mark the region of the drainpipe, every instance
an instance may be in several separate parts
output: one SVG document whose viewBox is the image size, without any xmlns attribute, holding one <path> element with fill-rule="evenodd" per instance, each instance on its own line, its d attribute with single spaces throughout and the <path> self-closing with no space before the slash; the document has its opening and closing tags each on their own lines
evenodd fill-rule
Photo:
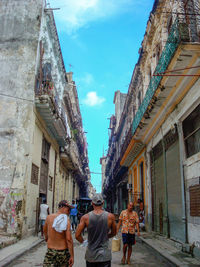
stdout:
<svg viewBox="0 0 200 267">
<path fill-rule="evenodd" d="M 181 186 L 182 204 L 182 221 L 184 222 L 185 226 L 185 242 L 188 243 L 188 232 L 187 223 L 186 200 L 185 182 L 184 170 L 183 157 L 184 153 L 183 140 L 182 126 L 181 122 L 178 122 L 177 127 L 178 131 L 179 143 L 179 148 L 180 160 L 180 164 L 181 182 Z"/>
<path fill-rule="evenodd" d="M 54 179 L 53 192 L 52 207 L 52 212 L 54 212 L 54 208 L 55 204 L 54 201 L 55 203 L 55 192 L 56 178 L 56 164 L 57 158 L 57 154 L 55 151 L 55 156 L 54 171 Z"/>
<path fill-rule="evenodd" d="M 154 184 L 156 184 L 152 181 L 155 179 L 154 172 L 155 169 L 154 164 L 154 159 L 153 150 L 151 150 L 153 152 L 150 155 L 150 164 L 152 164 L 151 167 L 151 171 L 150 169 L 151 175 L 150 174 L 151 180 L 151 205 L 152 211 L 151 230 L 154 231 L 155 231 L 154 213 L 154 196 L 155 188 Z M 151 161 L 152 159 L 152 163 Z"/>
<path fill-rule="evenodd" d="M 170 235 L 170 230 L 168 211 L 168 199 L 167 182 L 167 173 L 166 160 L 166 156 L 165 147 L 163 133 L 162 134 L 162 144 L 163 152 L 164 168 L 164 181 L 165 197 L 166 202 L 165 205 L 166 203 L 165 210 L 165 221 L 167 224 L 167 236 L 169 239 Z M 162 127 L 161 130 L 162 132 Z"/>
</svg>

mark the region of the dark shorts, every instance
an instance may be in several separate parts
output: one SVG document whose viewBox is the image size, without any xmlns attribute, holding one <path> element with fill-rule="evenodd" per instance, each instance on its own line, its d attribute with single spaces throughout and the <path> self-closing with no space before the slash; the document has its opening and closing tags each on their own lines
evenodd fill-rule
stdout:
<svg viewBox="0 0 200 267">
<path fill-rule="evenodd" d="M 123 244 L 134 245 L 135 245 L 135 234 L 126 233 L 122 233 L 122 236 Z"/>
<path fill-rule="evenodd" d="M 86 261 L 86 267 L 111 267 L 111 261 L 101 262 L 90 262 Z"/>
<path fill-rule="evenodd" d="M 62 267 L 66 267 L 70 266 L 68 264 L 70 256 L 68 249 L 62 250 L 60 250 L 48 249 L 45 256 L 43 264 L 43 267 L 50 267 L 54 266 L 55 267 L 59 267 L 64 266 Z"/>
<path fill-rule="evenodd" d="M 44 226 L 45 222 L 45 220 L 40 220 L 40 225 Z"/>
</svg>

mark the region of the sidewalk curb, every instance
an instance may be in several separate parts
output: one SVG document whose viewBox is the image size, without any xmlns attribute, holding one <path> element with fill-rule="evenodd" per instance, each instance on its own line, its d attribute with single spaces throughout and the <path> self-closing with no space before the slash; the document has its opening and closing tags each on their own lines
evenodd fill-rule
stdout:
<svg viewBox="0 0 200 267">
<path fill-rule="evenodd" d="M 29 245 L 25 248 L 21 249 L 15 253 L 11 255 L 10 255 L 2 260 L 0 262 L 0 267 L 4 267 L 8 266 L 8 264 L 12 263 L 15 259 L 21 256 L 29 250 L 33 248 L 39 244 L 45 241 L 43 240 L 45 239 L 40 239 L 42 240 L 38 240 L 34 242 L 30 245 Z"/>
<path fill-rule="evenodd" d="M 2 249 L 6 247 L 14 244 L 18 242 L 16 241 L 18 241 L 16 237 L 8 240 L 2 241 L 0 243 L 0 249 Z"/>
<path fill-rule="evenodd" d="M 153 250 L 157 251 L 157 253 L 168 261 L 172 264 L 177 267 L 181 267 L 185 266 L 185 267 L 189 265 L 183 265 L 183 263 L 178 260 L 174 257 L 167 253 L 167 252 L 165 253 L 160 249 L 156 246 L 155 246 L 149 242 L 144 238 L 140 236 L 138 238 L 148 246 L 152 248 Z"/>
</svg>

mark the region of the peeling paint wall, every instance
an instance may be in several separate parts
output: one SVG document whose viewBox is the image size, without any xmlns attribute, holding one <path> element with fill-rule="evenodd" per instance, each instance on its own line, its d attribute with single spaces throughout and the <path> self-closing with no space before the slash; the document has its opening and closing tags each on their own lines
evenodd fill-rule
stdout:
<svg viewBox="0 0 200 267">
<path fill-rule="evenodd" d="M 32 0 L 28 1 L 20 0 L 9 0 L 5 1 L 1 1 L 0 24 L 0 62 L 1 66 L 0 79 L 0 95 L 0 164 L 1 168 L 0 177 L 0 231 L 9 234 L 16 234 L 21 237 L 24 228 L 26 228 L 25 207 L 27 187 L 27 181 L 30 176 L 31 170 L 31 143 L 33 135 L 33 116 L 35 69 L 36 54 L 37 50 L 41 16 L 42 0 Z"/>
</svg>

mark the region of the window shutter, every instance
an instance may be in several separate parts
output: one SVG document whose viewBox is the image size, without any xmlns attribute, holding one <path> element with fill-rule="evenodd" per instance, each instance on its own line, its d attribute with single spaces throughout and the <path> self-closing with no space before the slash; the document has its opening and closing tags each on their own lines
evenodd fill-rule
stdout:
<svg viewBox="0 0 200 267">
<path fill-rule="evenodd" d="M 31 183 L 36 184 L 34 185 L 38 185 L 38 181 L 39 167 L 38 167 L 34 164 L 32 162 L 32 166 L 31 179 Z"/>
</svg>

